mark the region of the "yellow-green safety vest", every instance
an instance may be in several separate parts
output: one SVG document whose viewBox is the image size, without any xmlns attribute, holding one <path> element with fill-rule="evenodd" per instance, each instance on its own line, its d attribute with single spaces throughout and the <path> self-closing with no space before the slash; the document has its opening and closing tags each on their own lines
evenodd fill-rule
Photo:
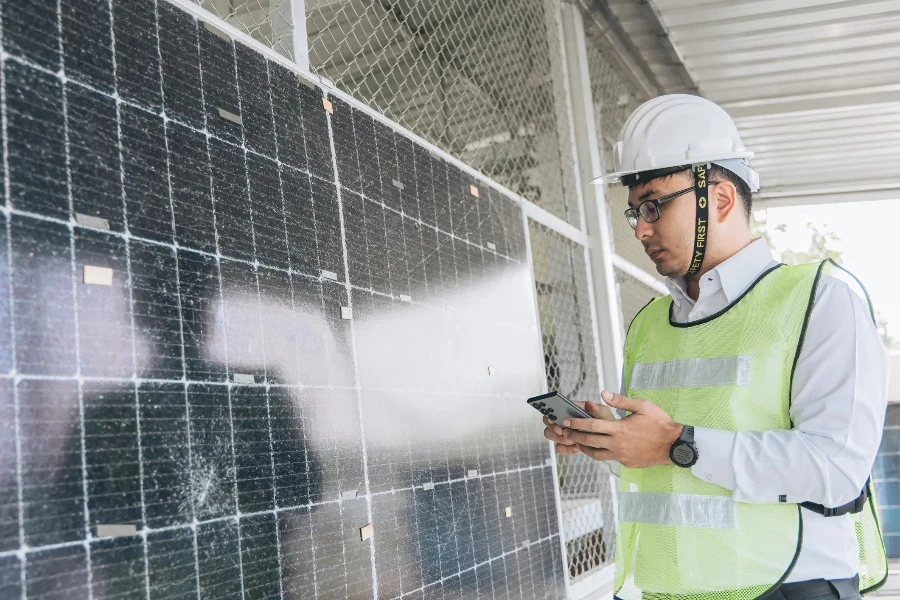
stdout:
<svg viewBox="0 0 900 600">
<path fill-rule="evenodd" d="M 790 416 L 791 381 L 819 280 L 826 274 L 844 279 L 847 273 L 830 260 L 819 264 L 774 267 L 761 275 L 748 291 L 722 311 L 701 320 L 683 324 L 671 321 L 672 296 L 654 299 L 633 319 L 625 342 L 625 388 L 629 397 L 646 399 L 666 410 L 677 423 L 729 431 L 790 430 L 793 426 Z M 670 465 L 635 469 L 621 468 L 614 590 L 617 597 L 626 600 L 673 598 L 747 600 L 764 596 L 788 577 L 800 552 L 803 536 L 801 507 L 778 496 L 769 505 L 734 502 L 731 491 L 693 476 L 691 470 Z M 882 586 L 887 575 L 887 560 L 877 516 L 874 489 L 870 482 L 868 506 L 860 513 L 831 518 L 853 519 L 859 544 L 860 589 L 863 594 Z"/>
</svg>

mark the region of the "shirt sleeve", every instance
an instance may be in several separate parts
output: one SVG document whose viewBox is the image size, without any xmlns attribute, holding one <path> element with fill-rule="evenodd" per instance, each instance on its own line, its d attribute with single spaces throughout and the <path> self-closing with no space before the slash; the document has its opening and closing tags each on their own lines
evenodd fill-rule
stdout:
<svg viewBox="0 0 900 600">
<path fill-rule="evenodd" d="M 870 473 L 881 439 L 886 408 L 889 366 L 889 358 L 872 320 L 866 303 L 846 283 L 826 276 L 821 282 L 807 328 L 807 334 L 794 371 L 791 412 L 794 429 L 789 431 L 735 432 L 696 428 L 695 437 L 699 457 L 691 472 L 702 479 L 732 490 L 736 501 L 751 503 L 773 503 L 786 500 L 791 503 L 810 501 L 829 507 L 841 506 L 857 497 Z"/>
</svg>

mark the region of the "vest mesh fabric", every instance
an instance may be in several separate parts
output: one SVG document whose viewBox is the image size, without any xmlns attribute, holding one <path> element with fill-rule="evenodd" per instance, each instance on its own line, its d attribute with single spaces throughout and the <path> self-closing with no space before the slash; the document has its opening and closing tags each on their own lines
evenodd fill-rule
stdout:
<svg viewBox="0 0 900 600">
<path fill-rule="evenodd" d="M 647 399 L 667 411 L 676 422 L 719 430 L 760 432 L 791 429 L 790 406 L 792 372 L 821 268 L 816 264 L 777 268 L 764 274 L 743 297 L 716 315 L 690 324 L 670 323 L 671 296 L 654 300 L 634 319 L 626 338 L 625 353 L 626 393 L 631 397 Z M 734 503 L 731 491 L 695 477 L 689 469 L 669 466 L 638 469 L 621 469 L 620 491 L 628 502 L 620 502 L 620 522 L 617 536 L 615 590 L 621 599 L 672 598 L 748 600 L 765 594 L 789 575 L 802 544 L 802 508 L 774 496 L 770 504 Z M 863 591 L 879 582 L 886 576 L 886 561 L 873 498 L 862 514 L 837 518 L 855 518 L 860 542 L 860 578 Z M 790 457 L 779 457 L 767 468 L 785 470 Z M 652 386 L 646 377 L 633 378 L 635 365 L 640 373 L 655 373 Z M 838 268 L 825 263 L 826 271 Z M 658 383 L 670 380 L 668 388 Z"/>
</svg>

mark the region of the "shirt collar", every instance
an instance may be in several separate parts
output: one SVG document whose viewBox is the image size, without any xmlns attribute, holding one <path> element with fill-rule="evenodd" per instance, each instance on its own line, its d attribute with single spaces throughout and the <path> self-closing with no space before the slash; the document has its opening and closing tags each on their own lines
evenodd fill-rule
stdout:
<svg viewBox="0 0 900 600">
<path fill-rule="evenodd" d="M 690 304 L 694 302 L 687 294 L 686 285 L 684 278 L 675 279 L 667 278 L 665 281 L 665 285 L 669 291 L 674 303 L 676 307 L 680 307 L 682 302 L 686 302 Z"/>
<path fill-rule="evenodd" d="M 718 277 L 721 288 L 728 302 L 732 302 L 740 296 L 768 267 L 775 260 L 765 240 L 758 238 L 708 272 L 704 277 L 714 274 Z M 684 278 L 666 280 L 665 284 L 673 298 L 676 306 L 680 307 L 681 302 L 695 303 L 687 294 L 687 284 Z"/>
</svg>

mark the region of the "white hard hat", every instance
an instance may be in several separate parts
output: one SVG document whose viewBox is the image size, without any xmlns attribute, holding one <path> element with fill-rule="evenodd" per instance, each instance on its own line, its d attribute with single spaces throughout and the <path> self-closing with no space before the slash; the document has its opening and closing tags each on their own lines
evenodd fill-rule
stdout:
<svg viewBox="0 0 900 600">
<path fill-rule="evenodd" d="M 711 101 L 698 96 L 682 94 L 673 94 L 656 97 L 639 106 L 626 121 L 613 148 L 614 172 L 593 180 L 594 183 L 613 183 L 621 181 L 627 185 L 686 169 L 692 166 L 713 163 L 733 172 L 747 182 L 752 192 L 759 190 L 759 175 L 747 165 L 754 153 L 744 147 L 735 124 L 726 111 Z"/>
</svg>

